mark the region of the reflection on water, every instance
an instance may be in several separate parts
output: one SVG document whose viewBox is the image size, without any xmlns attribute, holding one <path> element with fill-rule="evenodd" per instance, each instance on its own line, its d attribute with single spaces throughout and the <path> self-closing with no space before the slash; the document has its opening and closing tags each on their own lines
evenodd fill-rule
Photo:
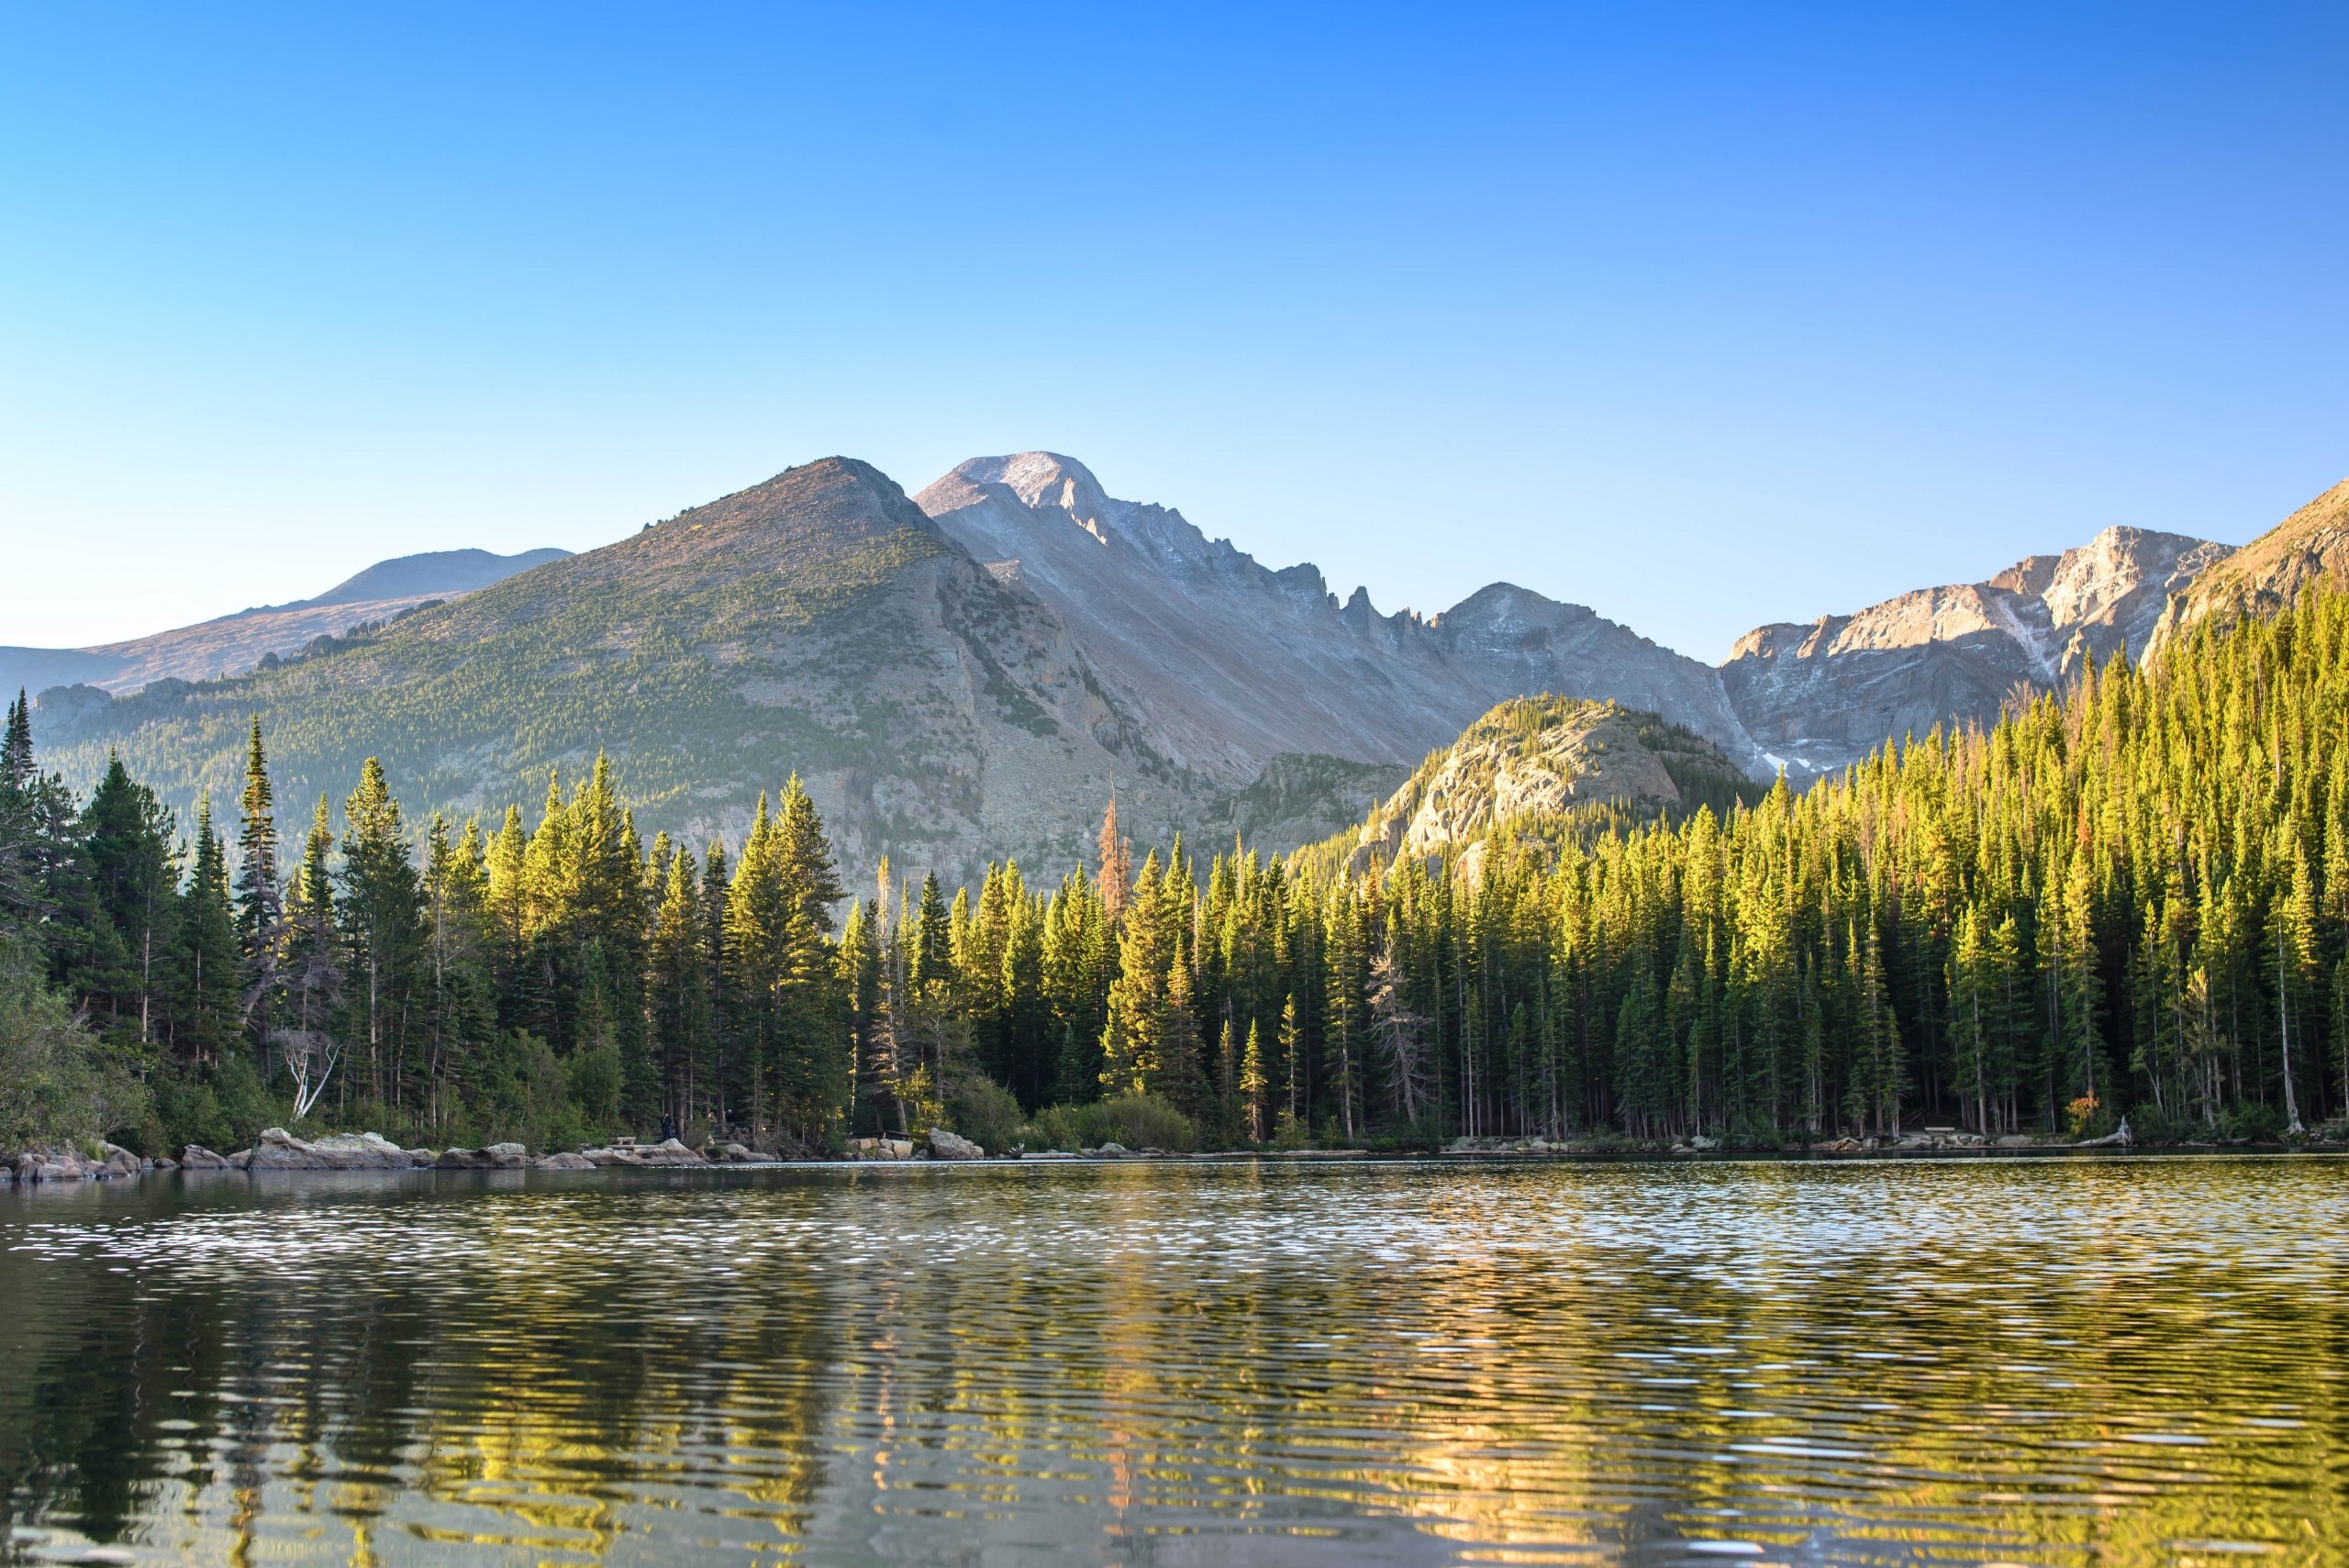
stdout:
<svg viewBox="0 0 2349 1568">
<path fill-rule="evenodd" d="M 2316 1159 L 2054 1163 L 1435 1166 L 985 1165 L 634 1177 L 242 1177 L 0 1195 L 0 1519 L 17 1554 L 163 1561 L 1087 1563 L 1757 1562 L 2321 1562 L 2349 1555 L 2349 1165 Z"/>
</svg>

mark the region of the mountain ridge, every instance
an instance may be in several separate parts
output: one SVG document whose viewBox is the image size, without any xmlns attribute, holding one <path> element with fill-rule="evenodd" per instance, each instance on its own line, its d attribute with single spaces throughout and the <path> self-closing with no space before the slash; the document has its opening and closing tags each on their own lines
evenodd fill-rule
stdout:
<svg viewBox="0 0 2349 1568">
<path fill-rule="evenodd" d="M 0 689 L 39 691 L 53 685 L 84 684 L 120 694 L 162 679 L 198 680 L 246 672 L 273 653 L 282 657 L 323 636 L 335 636 L 356 625 L 388 619 L 430 599 L 457 597 L 572 553 L 549 547 L 502 556 L 477 549 L 417 553 L 374 562 L 317 596 L 273 606 L 262 606 L 142 637 L 72 649 L 0 647 Z"/>
<path fill-rule="evenodd" d="M 977 559 L 992 562 L 1060 612 L 1115 693 L 1152 715 L 1171 756 L 1228 785 L 1244 784 L 1281 752 L 1311 752 L 1368 762 L 1408 764 L 1503 698 L 1547 690 L 1666 710 L 1758 770 L 1760 755 L 1742 733 L 1714 672 L 1596 614 L 1508 584 L 1492 584 L 1436 616 L 1379 612 L 1361 587 L 1341 602 L 1311 562 L 1273 570 L 1223 539 L 1211 540 L 1174 508 L 1112 498 L 1082 463 L 1052 452 L 1036 451 L 968 460 L 916 495 L 916 501 Z"/>
<path fill-rule="evenodd" d="M 1074 459 L 1036 451 L 967 460 L 912 497 L 876 467 L 852 458 L 818 459 L 624 537 L 349 635 L 316 638 L 301 655 L 222 681 L 159 680 L 132 696 L 73 687 L 43 692 L 36 722 L 79 781 L 117 749 L 177 805 L 233 798 L 246 715 L 263 714 L 289 801 L 347 790 L 362 755 L 377 752 L 415 809 L 495 815 L 609 753 L 647 829 L 737 839 L 761 793 L 797 772 L 830 823 L 852 880 L 887 857 L 964 881 L 1005 852 L 1055 871 L 1081 860 L 1111 788 L 1135 832 L 1264 835 L 1275 851 L 1326 839 L 1502 702 L 1538 695 L 1616 705 L 1687 728 L 1753 782 L 1818 777 L 1906 733 L 1990 718 L 2019 689 L 2047 690 L 2111 653 L 2141 654 L 2174 596 L 2230 556 L 2225 545 L 2117 527 L 2066 552 L 2028 557 L 1983 582 L 1917 590 L 1846 616 L 1756 627 L 1719 668 L 1699 664 L 1597 614 L 1511 583 L 1492 583 L 1440 613 L 1380 612 L 1360 587 L 1341 600 L 1312 563 L 1270 568 L 1165 506 L 1119 500 Z"/>
</svg>

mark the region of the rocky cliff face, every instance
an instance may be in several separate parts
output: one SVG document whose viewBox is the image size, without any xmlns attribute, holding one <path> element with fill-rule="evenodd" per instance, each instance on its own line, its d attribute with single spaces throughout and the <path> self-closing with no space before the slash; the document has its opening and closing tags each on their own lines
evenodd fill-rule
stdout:
<svg viewBox="0 0 2349 1568">
<path fill-rule="evenodd" d="M 1175 510 L 1111 498 L 1084 465 L 1052 453 L 1032 452 L 966 462 L 916 497 L 948 536 L 1056 610 L 1118 701 L 1144 720 L 1167 757 L 1229 789 L 1247 786 L 1281 753 L 1313 753 L 1365 762 L 1410 764 L 1502 698 L 1544 692 L 1619 701 L 1656 710 L 1713 740 L 1757 771 L 1765 766 L 1741 729 L 1716 673 L 1580 607 L 1506 584 L 1491 585 L 1442 615 L 1380 614 L 1360 588 L 1341 603 L 1310 563 L 1273 571 L 1222 539 L 1211 541 Z"/>
<path fill-rule="evenodd" d="M 2144 656 L 2150 661 L 2205 619 L 2230 620 L 2241 616 L 2270 617 L 2290 605 L 2304 588 L 2321 578 L 2349 584 L 2349 480 L 2344 480 L 2306 505 L 2281 524 L 2214 565 L 2168 604 L 2151 632 Z"/>
<path fill-rule="evenodd" d="M 2230 554 L 2229 547 L 2177 535 L 2117 527 L 2059 556 L 2032 556 L 1984 583 L 1926 589 L 1896 597 L 1851 616 L 1760 627 L 1739 640 L 1720 672 L 1730 702 L 1754 741 L 1798 780 L 1841 769 L 1888 740 L 1957 722 L 1988 724 L 2010 697 L 2059 685 L 2116 653 L 2142 654 L 2170 597 Z"/>
</svg>

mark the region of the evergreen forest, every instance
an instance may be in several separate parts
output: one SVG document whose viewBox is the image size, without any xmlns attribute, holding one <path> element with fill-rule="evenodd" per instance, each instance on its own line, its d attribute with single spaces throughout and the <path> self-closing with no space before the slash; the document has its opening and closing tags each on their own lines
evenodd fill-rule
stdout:
<svg viewBox="0 0 2349 1568">
<path fill-rule="evenodd" d="M 25 699 L 11 707 L 0 770 L 0 1146 L 104 1135 L 146 1151 L 243 1146 L 261 1127 L 370 1129 L 434 1146 L 512 1140 L 550 1151 L 633 1132 L 819 1155 L 855 1137 L 952 1127 L 994 1150 L 1123 1140 L 1168 1147 L 1425 1147 L 1465 1136 L 1633 1146 L 1703 1138 L 1747 1149 L 1892 1137 L 1927 1124 L 1995 1136 L 2097 1137 L 2127 1115 L 2141 1143 L 2343 1136 L 2349 1099 L 2349 595 L 2321 588 L 2274 619 L 2203 626 L 2150 671 L 2117 660 L 2068 690 L 2016 701 L 1997 726 L 1904 740 L 1802 794 L 1725 795 L 1644 820 L 1499 824 L 1475 853 L 1355 868 L 1340 853 L 1128 843 L 1111 802 L 1090 864 L 1040 868 L 1001 862 L 968 889 L 886 869 L 872 888 L 843 888 L 815 804 L 791 779 L 733 847 L 641 837 L 607 762 L 491 820 L 410 819 L 372 762 L 343 801 L 279 802 L 256 719 L 239 797 L 179 822 L 117 758 L 84 799 L 40 767 Z"/>
</svg>

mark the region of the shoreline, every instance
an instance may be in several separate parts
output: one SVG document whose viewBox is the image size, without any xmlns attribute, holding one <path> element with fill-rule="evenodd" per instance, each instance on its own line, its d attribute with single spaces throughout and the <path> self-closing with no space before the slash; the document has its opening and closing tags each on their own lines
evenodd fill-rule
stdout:
<svg viewBox="0 0 2349 1568">
<path fill-rule="evenodd" d="M 767 1172 L 881 1168 L 1235 1164 L 1381 1166 L 1751 1164 L 1943 1163 L 1990 1161 L 2110 1162 L 2153 1160 L 2349 1158 L 2349 1148 L 2334 1145 L 2242 1144 L 2119 1148 L 2054 1145 L 2017 1148 L 1834 1151 L 1628 1150 L 1624 1151 L 1377 1151 L 1361 1150 L 1075 1152 L 1053 1151 L 959 1160 L 918 1157 L 897 1160 L 807 1158 L 656 1163 L 544 1163 L 534 1159 L 506 1164 L 431 1162 L 405 1165 L 340 1165 L 321 1163 L 187 1164 L 171 1161 L 140 1162 L 139 1167 L 26 1178 L 0 1164 L 0 1189 L 85 1190 L 155 1178 L 183 1177 L 198 1185 L 230 1177 L 268 1180 L 279 1177 L 429 1176 L 559 1177 L 657 1174 L 669 1177 L 745 1174 Z"/>
</svg>

